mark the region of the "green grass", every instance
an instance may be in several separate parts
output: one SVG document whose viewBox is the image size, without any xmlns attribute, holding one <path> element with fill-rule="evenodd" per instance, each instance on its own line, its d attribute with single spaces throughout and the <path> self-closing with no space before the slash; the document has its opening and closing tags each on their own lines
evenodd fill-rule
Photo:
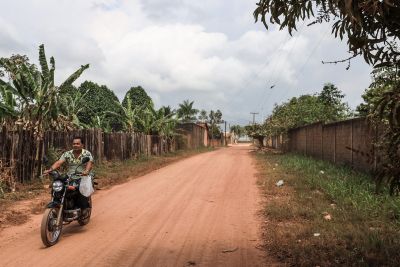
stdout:
<svg viewBox="0 0 400 267">
<path fill-rule="evenodd" d="M 291 154 L 258 153 L 256 157 L 260 172 L 260 183 L 266 198 L 264 213 L 268 223 L 265 224 L 266 248 L 281 261 L 289 265 L 308 266 L 398 266 L 400 261 L 400 197 L 391 197 L 386 193 L 375 195 L 375 185 L 369 176 L 344 167 L 339 167 L 329 163 L 302 156 Z M 274 184 L 280 179 L 284 179 L 285 185 L 279 188 Z M 323 219 L 326 214 L 332 216 L 331 220 Z M 321 233 L 316 238 L 313 233 Z"/>
<path fill-rule="evenodd" d="M 351 210 L 364 217 L 373 218 L 377 218 L 400 226 L 400 198 L 390 196 L 386 191 L 379 195 L 375 193 L 375 184 L 369 175 L 354 171 L 348 168 L 330 164 L 330 163 L 298 155 L 290 154 L 280 156 L 279 161 L 283 168 L 299 173 L 305 177 L 300 181 L 306 181 L 310 189 L 320 189 L 330 198 L 341 206 Z M 321 171 L 325 172 L 322 175 Z"/>
</svg>

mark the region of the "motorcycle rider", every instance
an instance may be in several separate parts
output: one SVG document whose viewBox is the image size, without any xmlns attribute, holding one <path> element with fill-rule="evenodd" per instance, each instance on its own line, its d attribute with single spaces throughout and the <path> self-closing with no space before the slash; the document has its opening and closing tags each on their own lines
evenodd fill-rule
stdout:
<svg viewBox="0 0 400 267">
<path fill-rule="evenodd" d="M 67 163 L 68 165 L 68 174 L 72 174 L 76 171 L 83 176 L 88 176 L 94 164 L 94 160 L 92 154 L 88 150 L 84 149 L 84 142 L 81 136 L 78 136 L 73 137 L 72 146 L 73 149 L 68 151 L 64 152 L 60 158 L 60 159 L 53 163 L 50 169 L 46 170 L 43 174 L 47 174 L 59 168 L 62 164 Z M 79 191 L 77 202 L 78 205 L 82 210 L 84 214 L 85 209 L 89 208 L 89 204 L 88 197 L 83 196 Z M 89 161 L 85 164 L 81 166 L 81 159 L 85 157 L 89 157 Z"/>
</svg>

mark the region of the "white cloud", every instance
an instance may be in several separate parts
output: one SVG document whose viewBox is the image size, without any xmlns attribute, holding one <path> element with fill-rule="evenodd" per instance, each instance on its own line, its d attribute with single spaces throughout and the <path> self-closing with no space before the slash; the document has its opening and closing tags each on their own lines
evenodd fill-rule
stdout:
<svg viewBox="0 0 400 267">
<path fill-rule="evenodd" d="M 157 0 L 139 1 L 117 0 L 29 1 L 16 0 L 4 2 L 0 14 L 0 56 L 9 56 L 13 53 L 25 53 L 36 63 L 38 44 L 45 43 L 47 55 L 56 57 L 57 80 L 61 81 L 83 64 L 90 63 L 90 67 L 78 82 L 87 79 L 109 86 L 121 99 L 130 87 L 141 84 L 153 98 L 157 105 L 170 105 L 174 107 L 184 99 L 194 100 L 196 108 L 221 109 L 228 120 L 246 121 L 250 111 L 261 111 L 264 115 L 270 111 L 274 102 L 280 102 L 293 95 L 318 91 L 325 82 L 334 81 L 347 95 L 350 102 L 360 102 L 359 96 L 369 82 L 368 69 L 360 59 L 349 72 L 344 70 L 345 66 L 328 66 L 320 64 L 321 60 L 345 58 L 346 45 L 328 35 L 329 26 L 300 27 L 300 32 L 290 38 L 288 33 L 272 27 L 268 32 L 259 24 L 253 24 L 252 12 L 255 4 L 239 1 L 216 1 L 208 0 L 201 2 L 185 0 L 163 1 Z M 275 83 L 275 89 L 269 89 Z"/>
</svg>

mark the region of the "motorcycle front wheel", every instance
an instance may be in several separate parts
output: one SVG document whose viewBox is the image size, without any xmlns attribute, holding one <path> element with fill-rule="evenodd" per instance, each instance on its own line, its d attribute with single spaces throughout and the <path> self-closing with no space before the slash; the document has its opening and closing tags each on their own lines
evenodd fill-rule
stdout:
<svg viewBox="0 0 400 267">
<path fill-rule="evenodd" d="M 59 209 L 57 208 L 47 208 L 44 213 L 43 216 L 41 224 L 41 237 L 43 244 L 47 247 L 49 247 L 55 245 L 58 241 L 61 235 L 62 227 L 62 222 L 58 227 L 57 224 L 57 217 Z"/>
</svg>

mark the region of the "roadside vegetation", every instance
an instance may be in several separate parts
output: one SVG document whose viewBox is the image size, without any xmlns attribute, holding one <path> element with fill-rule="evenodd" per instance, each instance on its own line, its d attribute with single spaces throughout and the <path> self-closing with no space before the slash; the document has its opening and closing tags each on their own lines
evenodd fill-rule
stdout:
<svg viewBox="0 0 400 267">
<path fill-rule="evenodd" d="M 353 113 L 350 109 L 347 103 L 343 101 L 344 95 L 341 90 L 331 83 L 326 83 L 319 93 L 302 95 L 298 97 L 293 97 L 287 101 L 280 104 L 275 104 L 272 114 L 268 116 L 262 124 L 254 124 L 245 126 L 244 131 L 245 129 L 246 134 L 258 140 L 259 145 L 263 146 L 263 142 L 264 137 L 269 136 L 284 134 L 290 129 L 317 122 L 332 122 L 349 118 L 353 116 Z"/>
<path fill-rule="evenodd" d="M 299 28 L 299 24 L 307 22 L 309 26 L 326 23 L 331 25 L 331 34 L 342 41 L 346 38 L 349 54 L 348 58 L 322 63 L 327 64 L 348 63 L 346 69 L 351 68 L 351 60 L 356 57 L 362 56 L 365 62 L 373 67 L 372 76 L 373 81 L 363 96 L 364 102 L 357 108 L 358 116 L 365 116 L 368 120 L 372 127 L 378 127 L 385 130 L 374 146 L 382 157 L 375 172 L 374 177 L 378 185 L 378 191 L 380 185 L 391 184 L 395 183 L 400 184 L 400 154 L 398 150 L 400 143 L 400 52 L 399 48 L 400 32 L 400 3 L 396 1 L 385 1 L 375 0 L 365 1 L 325 0 L 317 1 L 307 0 L 303 1 L 265 0 L 259 0 L 253 14 L 256 22 L 261 21 L 267 30 L 272 24 L 276 24 L 280 30 L 287 30 L 290 35 Z M 319 109 L 308 108 L 300 120 L 296 119 L 294 124 L 290 125 L 290 118 L 296 116 L 288 116 L 283 120 L 279 120 L 278 113 L 285 115 L 280 109 L 285 108 L 289 103 L 285 103 L 275 107 L 272 115 L 261 125 L 253 125 L 247 127 L 248 134 L 259 141 L 262 147 L 262 141 L 265 136 L 283 133 L 289 128 L 297 127 L 304 123 L 310 123 L 319 121 L 326 122 L 323 118 L 316 120 L 319 114 Z M 337 108 L 337 102 L 327 101 L 327 105 L 334 104 Z M 334 121 L 341 118 L 336 117 L 327 121 Z M 330 96 L 341 96 L 335 93 Z M 289 105 L 294 100 L 290 99 Z M 308 116 L 311 111 L 312 117 Z"/>
<path fill-rule="evenodd" d="M 375 194 L 374 183 L 370 176 L 357 172 L 345 167 L 339 167 L 326 162 L 294 154 L 282 154 L 272 151 L 258 151 L 256 155 L 258 168 L 260 173 L 259 184 L 263 191 L 266 198 L 263 213 L 265 217 L 264 231 L 265 247 L 271 255 L 289 266 L 398 266 L 400 260 L 400 198 L 395 198 L 385 194 Z M 283 180 L 283 185 L 277 186 L 279 180 Z"/>
<path fill-rule="evenodd" d="M 218 123 L 222 122 L 222 112 L 210 110 L 209 115 L 204 109 L 197 118 L 199 110 L 194 107 L 194 101 L 186 100 L 176 109 L 167 106 L 155 107 L 153 101 L 144 88 L 139 85 L 130 87 L 121 102 L 110 87 L 91 81 L 85 81 L 75 87 L 74 82 L 89 68 L 89 64 L 83 65 L 58 86 L 55 82 L 56 65 L 53 56 L 48 60 L 45 53 L 44 45 L 39 45 L 39 65 L 32 64 L 27 56 L 19 54 L 0 58 L 0 130 L 7 132 L 29 130 L 34 132 L 34 150 L 31 156 L 35 158 L 35 178 L 40 173 L 44 132 L 49 131 L 69 131 L 83 129 L 100 129 L 105 132 L 143 133 L 147 135 L 157 135 L 169 140 L 178 139 L 182 136 L 176 130 L 178 123 L 195 122 L 199 121 L 210 123 L 213 137 L 221 136 L 221 131 Z M 0 199 L 9 192 L 13 193 L 23 187 L 18 182 L 25 183 L 24 179 L 20 181 L 14 177 L 16 168 L 14 160 L 0 158 Z M 33 183 L 40 181 L 29 181 Z"/>
</svg>

